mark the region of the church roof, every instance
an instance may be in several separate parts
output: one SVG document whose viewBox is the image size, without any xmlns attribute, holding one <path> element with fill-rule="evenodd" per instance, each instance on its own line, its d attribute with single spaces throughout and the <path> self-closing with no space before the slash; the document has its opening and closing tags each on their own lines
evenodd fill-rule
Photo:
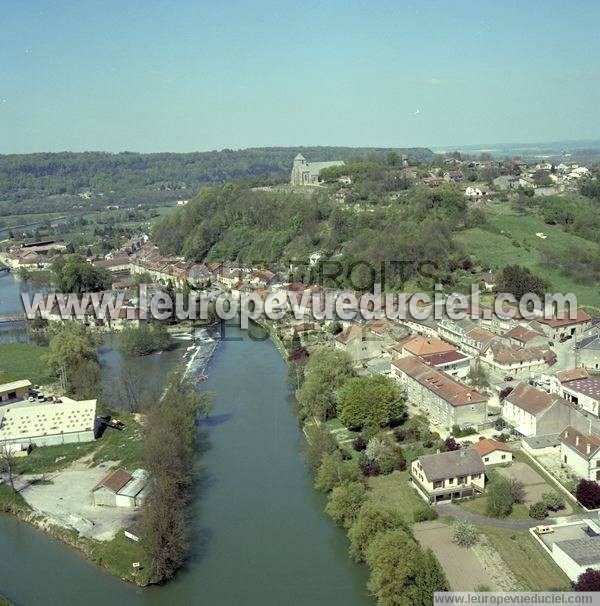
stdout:
<svg viewBox="0 0 600 606">
<path fill-rule="evenodd" d="M 302 154 L 298 153 L 295 157 L 294 160 L 305 160 L 304 156 Z"/>
</svg>

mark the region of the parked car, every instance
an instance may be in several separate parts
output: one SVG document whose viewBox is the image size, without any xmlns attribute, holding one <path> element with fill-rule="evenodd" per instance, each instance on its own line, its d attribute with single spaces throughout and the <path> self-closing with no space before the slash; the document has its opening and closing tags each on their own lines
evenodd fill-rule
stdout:
<svg viewBox="0 0 600 606">
<path fill-rule="evenodd" d="M 504 381 L 508 382 L 513 381 L 513 377 L 511 376 L 505 376 L 504 379 Z"/>
</svg>

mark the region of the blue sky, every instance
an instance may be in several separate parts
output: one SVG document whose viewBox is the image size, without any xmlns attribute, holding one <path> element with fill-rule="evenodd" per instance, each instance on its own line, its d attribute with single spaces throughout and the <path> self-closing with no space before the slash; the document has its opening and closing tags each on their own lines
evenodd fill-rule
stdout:
<svg viewBox="0 0 600 606">
<path fill-rule="evenodd" d="M 445 146 L 488 143 L 600 138 L 600 3 L 552 1 L 436 2 L 311 0 L 239 2 L 96 0 L 0 2 L 0 153 L 71 150 L 189 151 L 260 146 L 335 145 L 366 146 Z"/>
</svg>

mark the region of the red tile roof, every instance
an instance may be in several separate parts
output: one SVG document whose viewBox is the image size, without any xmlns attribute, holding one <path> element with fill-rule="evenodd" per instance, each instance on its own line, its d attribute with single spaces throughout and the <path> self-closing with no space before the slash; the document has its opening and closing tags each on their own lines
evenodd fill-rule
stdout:
<svg viewBox="0 0 600 606">
<path fill-rule="evenodd" d="M 504 443 L 497 440 L 484 438 L 485 439 L 481 439 L 473 445 L 473 448 L 483 457 L 497 450 L 513 453 L 513 449 L 508 446 Z"/>
<path fill-rule="evenodd" d="M 478 403 L 487 402 L 487 398 L 475 389 L 457 381 L 448 375 L 428 365 L 420 359 L 412 356 L 391 361 L 393 365 L 431 391 L 453 406 L 462 406 Z"/>
<path fill-rule="evenodd" d="M 587 435 L 579 431 L 571 426 L 567 426 L 561 434 L 561 441 L 567 444 L 577 451 L 589 460 L 600 448 L 600 436 L 592 433 Z"/>
</svg>

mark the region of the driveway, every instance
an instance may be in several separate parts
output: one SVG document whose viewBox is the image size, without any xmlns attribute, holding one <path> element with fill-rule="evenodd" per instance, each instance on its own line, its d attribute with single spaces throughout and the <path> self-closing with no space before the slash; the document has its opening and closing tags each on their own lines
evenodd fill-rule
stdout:
<svg viewBox="0 0 600 606">
<path fill-rule="evenodd" d="M 438 503 L 435 507 L 440 516 L 447 516 L 459 519 L 467 520 L 476 524 L 486 525 L 498 528 L 504 528 L 516 530 L 527 530 L 543 522 L 536 520 L 506 520 L 487 517 L 466 511 L 456 505 L 449 503 Z M 550 520 L 544 520 L 543 524 L 549 524 L 554 523 Z"/>
</svg>

